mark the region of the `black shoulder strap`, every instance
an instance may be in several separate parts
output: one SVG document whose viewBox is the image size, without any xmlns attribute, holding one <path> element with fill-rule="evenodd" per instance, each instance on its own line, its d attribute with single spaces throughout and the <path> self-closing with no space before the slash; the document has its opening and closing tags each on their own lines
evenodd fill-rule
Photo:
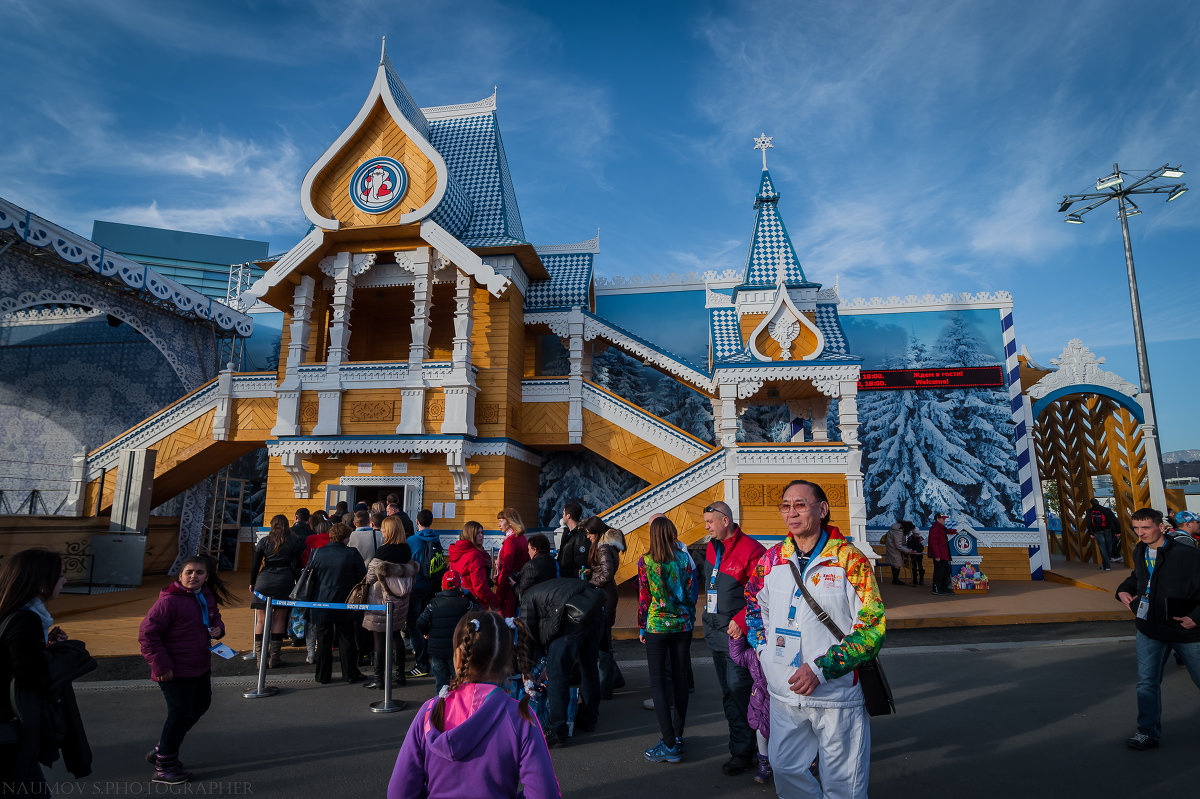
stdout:
<svg viewBox="0 0 1200 799">
<path fill-rule="evenodd" d="M 845 638 L 844 634 L 823 608 L 811 595 L 805 585 L 796 564 L 789 559 L 788 563 L 795 581 L 804 598 L 817 617 L 835 637 L 839 643 Z"/>
</svg>

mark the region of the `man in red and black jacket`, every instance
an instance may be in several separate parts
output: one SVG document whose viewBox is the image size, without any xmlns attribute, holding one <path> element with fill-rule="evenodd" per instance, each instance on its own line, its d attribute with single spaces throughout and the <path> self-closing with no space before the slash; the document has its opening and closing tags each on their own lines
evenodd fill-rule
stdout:
<svg viewBox="0 0 1200 799">
<path fill-rule="evenodd" d="M 702 582 L 700 588 L 705 604 L 702 619 L 705 640 L 712 651 L 713 661 L 722 691 L 723 708 L 729 726 L 731 758 L 721 767 L 726 775 L 734 775 L 750 769 L 754 764 L 757 745 L 755 734 L 749 725 L 747 715 L 753 682 L 750 672 L 733 661 L 729 654 L 729 630 L 736 625 L 745 631 L 745 585 L 766 548 L 743 532 L 733 520 L 731 508 L 724 502 L 718 501 L 704 508 L 704 525 L 711 538 L 701 568 Z"/>
</svg>

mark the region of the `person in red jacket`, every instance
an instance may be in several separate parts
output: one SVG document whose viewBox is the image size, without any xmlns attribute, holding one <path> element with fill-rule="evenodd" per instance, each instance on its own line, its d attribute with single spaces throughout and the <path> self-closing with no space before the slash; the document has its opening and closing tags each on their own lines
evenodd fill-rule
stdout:
<svg viewBox="0 0 1200 799">
<path fill-rule="evenodd" d="M 154 783 L 177 784 L 189 781 L 192 775 L 183 768 L 177 756 L 184 737 L 209 708 L 211 701 L 211 639 L 220 639 L 226 633 L 218 605 L 229 602 L 230 591 L 218 575 L 215 563 L 208 556 L 196 556 L 185 561 L 177 579 L 161 591 L 159 597 L 143 619 L 139 629 L 139 642 L 142 655 L 151 667 L 151 679 L 159 685 L 167 705 L 167 716 L 158 743 L 146 757 L 155 767 Z"/>
<path fill-rule="evenodd" d="M 717 501 L 704 508 L 704 525 L 711 538 L 707 546 L 704 562 L 700 564 L 702 581 L 699 589 L 704 598 L 703 635 L 710 649 L 722 694 L 723 710 L 728 723 L 730 759 L 722 765 L 723 773 L 732 776 L 755 767 L 758 748 L 755 735 L 748 722 L 748 711 L 753 682 L 750 671 L 734 661 L 729 654 L 729 634 L 745 626 L 745 586 L 760 558 L 766 551 L 763 545 L 744 533 L 733 519 L 733 512 L 725 502 Z"/>
<path fill-rule="evenodd" d="M 946 529 L 945 523 L 947 515 L 939 512 L 935 517 L 935 521 L 929 530 L 928 553 L 934 563 L 932 583 L 932 593 L 939 595 L 949 595 L 954 593 L 950 587 L 950 553 L 947 535 L 955 531 Z"/>
<path fill-rule="evenodd" d="M 498 609 L 501 601 L 490 588 L 488 574 L 489 558 L 482 545 L 483 537 L 483 526 L 477 521 L 468 521 L 464 526 L 459 539 L 451 545 L 447 554 L 449 568 L 461 575 L 461 587 L 471 593 L 479 603 L 489 609 Z"/>
<path fill-rule="evenodd" d="M 516 581 L 521 569 L 530 559 L 524 525 L 517 510 L 510 507 L 502 510 L 497 517 L 499 530 L 505 535 L 496 563 L 496 594 L 500 603 L 500 612 L 503 617 L 510 618 L 515 616 L 517 610 Z"/>
</svg>

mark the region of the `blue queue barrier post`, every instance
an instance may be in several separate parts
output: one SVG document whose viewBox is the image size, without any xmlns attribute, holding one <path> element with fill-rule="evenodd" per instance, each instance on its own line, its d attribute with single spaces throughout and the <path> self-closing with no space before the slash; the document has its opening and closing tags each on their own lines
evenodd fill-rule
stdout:
<svg viewBox="0 0 1200 799">
<path fill-rule="evenodd" d="M 264 626 L 262 650 L 263 656 L 258 658 L 258 677 L 256 686 L 243 692 L 243 697 L 249 699 L 262 698 L 276 695 L 279 691 L 278 687 L 265 685 L 266 672 L 268 659 L 264 654 L 269 650 L 271 630 L 272 610 L 273 600 L 269 597 L 265 597 Z"/>
<path fill-rule="evenodd" d="M 393 610 L 393 602 L 385 602 L 385 638 L 383 678 L 384 682 L 384 698 L 380 701 L 373 702 L 370 706 L 372 712 L 381 713 L 387 713 L 401 711 L 407 707 L 405 700 L 392 700 L 393 632 L 392 628 Z"/>
</svg>

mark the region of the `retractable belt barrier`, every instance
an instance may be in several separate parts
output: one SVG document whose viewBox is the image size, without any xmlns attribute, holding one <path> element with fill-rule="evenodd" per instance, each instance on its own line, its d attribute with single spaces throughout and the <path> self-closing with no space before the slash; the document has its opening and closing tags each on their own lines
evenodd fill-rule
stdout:
<svg viewBox="0 0 1200 799">
<path fill-rule="evenodd" d="M 382 700 L 370 703 L 370 711 L 381 713 L 395 712 L 407 708 L 407 702 L 392 699 L 392 633 L 393 603 L 377 604 L 357 604 L 317 602 L 294 600 L 278 600 L 253 591 L 254 596 L 265 602 L 262 650 L 263 656 L 259 658 L 257 685 L 243 692 L 243 697 L 249 699 L 262 698 L 277 695 L 279 687 L 266 685 L 266 672 L 268 659 L 265 655 L 270 646 L 272 609 L 278 607 L 313 609 L 381 612 L 385 614 L 384 696 Z"/>
</svg>

